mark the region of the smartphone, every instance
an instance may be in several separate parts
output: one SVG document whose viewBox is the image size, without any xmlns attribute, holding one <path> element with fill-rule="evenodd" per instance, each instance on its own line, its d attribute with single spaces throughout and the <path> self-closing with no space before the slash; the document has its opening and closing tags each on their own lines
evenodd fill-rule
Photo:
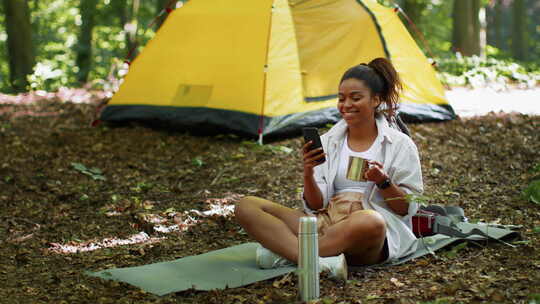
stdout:
<svg viewBox="0 0 540 304">
<path fill-rule="evenodd" d="M 322 144 L 320 138 L 317 128 L 311 127 L 304 127 L 303 130 L 304 141 L 307 143 L 307 142 L 312 141 L 312 145 L 308 148 L 311 150 L 319 148 L 322 148 Z M 317 162 L 322 163 L 326 161 L 325 157 L 323 157 Z"/>
</svg>

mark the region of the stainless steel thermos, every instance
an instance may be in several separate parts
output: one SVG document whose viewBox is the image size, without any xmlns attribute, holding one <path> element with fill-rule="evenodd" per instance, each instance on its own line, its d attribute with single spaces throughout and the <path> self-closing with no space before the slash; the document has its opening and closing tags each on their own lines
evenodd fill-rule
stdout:
<svg viewBox="0 0 540 304">
<path fill-rule="evenodd" d="M 308 301 L 317 300 L 319 297 L 319 256 L 318 243 L 317 218 L 312 216 L 300 217 L 298 241 L 299 246 L 298 269 L 297 268 L 299 287 L 299 297 L 301 301 Z"/>
</svg>

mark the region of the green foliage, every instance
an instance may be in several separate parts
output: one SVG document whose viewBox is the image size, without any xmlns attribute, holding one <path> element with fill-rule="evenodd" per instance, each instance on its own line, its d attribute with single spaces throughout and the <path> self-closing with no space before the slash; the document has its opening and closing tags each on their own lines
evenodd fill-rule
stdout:
<svg viewBox="0 0 540 304">
<path fill-rule="evenodd" d="M 443 82 L 449 85 L 469 85 L 474 87 L 488 85 L 505 86 L 509 84 L 518 84 L 524 87 L 536 86 L 540 78 L 540 66 L 534 61 L 539 55 L 531 56 L 532 63 L 516 63 L 511 60 L 511 55 L 493 47 L 487 47 L 487 58 L 483 59 L 477 57 L 463 58 L 451 54 L 452 16 L 452 1 L 430 0 L 417 0 L 421 8 L 419 20 L 413 20 L 419 32 L 403 17 L 402 20 L 419 46 L 429 57 L 434 56 L 439 64 L 440 76 Z M 76 79 L 78 68 L 75 63 L 76 53 L 78 49 L 77 38 L 80 30 L 81 16 L 79 9 L 80 0 L 50 0 L 46 1 L 30 1 L 31 16 L 36 62 L 34 73 L 29 76 L 30 89 L 54 91 L 61 87 L 80 86 Z M 123 6 L 125 2 L 113 0 L 99 0 L 96 8 L 95 25 L 93 32 L 93 61 L 89 79 L 91 88 L 113 91 L 118 87 L 119 81 L 126 72 L 126 66 L 123 62 L 129 53 L 126 47 L 126 34 L 122 23 L 126 21 L 127 8 Z M 155 1 L 141 1 L 141 6 L 138 12 L 138 46 L 133 54 L 140 52 L 146 44 L 154 35 L 155 28 L 149 26 L 157 15 Z M 0 5 L 0 91 L 9 92 L 7 49 L 7 36 L 4 26 L 4 14 Z M 392 7 L 396 4 L 403 6 L 404 0 L 378 0 L 381 4 Z M 533 39 L 537 33 L 532 33 L 530 53 L 536 54 L 540 44 Z M 486 6 L 487 0 L 482 1 Z"/>
<path fill-rule="evenodd" d="M 458 253 L 458 252 L 467 247 L 467 242 L 463 242 L 455 246 L 450 250 L 443 253 L 444 256 L 451 259 L 456 257 Z"/>
<path fill-rule="evenodd" d="M 268 144 L 260 145 L 256 142 L 252 141 L 242 141 L 242 145 L 252 150 L 262 150 L 271 152 L 275 154 L 279 154 L 281 153 L 285 154 L 289 154 L 293 152 L 294 150 L 288 147 L 280 145 L 274 145 Z"/>
<path fill-rule="evenodd" d="M 540 304 L 540 294 L 538 293 L 533 293 L 535 294 L 531 294 L 528 296 L 529 298 L 528 304 Z"/>
<path fill-rule="evenodd" d="M 452 7 L 453 1 L 427 1 L 429 2 L 426 8 L 422 13 L 422 18 L 416 24 L 426 41 L 426 43 L 420 38 L 418 33 L 411 32 L 421 49 L 427 52 L 429 48 L 434 54 L 426 54 L 429 56 L 434 56 L 439 57 L 447 55 L 451 49 L 452 25 Z"/>
<path fill-rule="evenodd" d="M 80 16 L 78 8 L 78 1 L 74 0 L 54 0 L 52 1 L 33 1 L 31 8 L 31 18 L 36 59 L 36 65 L 34 70 L 34 74 L 29 77 L 31 89 L 41 89 L 53 91 L 62 86 L 69 86 L 75 84 L 75 77 L 77 70 L 75 63 L 75 54 L 73 51 L 77 41 L 77 35 L 80 23 Z"/>
<path fill-rule="evenodd" d="M 4 27 L 5 23 L 5 18 L 3 10 L 3 5 L 0 5 L 0 63 L 0 89 L 7 88 L 9 87 L 9 66 L 8 61 L 3 59 L 6 58 L 7 60 L 7 34 Z M 4 91 L 8 91 L 7 89 Z"/>
<path fill-rule="evenodd" d="M 538 163 L 532 170 L 533 175 L 532 182 L 524 189 L 522 193 L 525 199 L 532 202 L 540 205 L 540 163 Z"/>
<path fill-rule="evenodd" d="M 533 180 L 529 185 L 523 192 L 524 196 L 529 200 L 532 202 L 540 205 L 540 180 Z"/>
<path fill-rule="evenodd" d="M 135 192 L 138 193 L 144 192 L 143 193 L 147 192 L 155 186 L 151 183 L 147 183 L 143 181 L 144 182 L 141 182 L 137 183 L 135 187 L 132 187 L 129 189 Z"/>
<path fill-rule="evenodd" d="M 496 58 L 500 52 L 494 48 L 490 47 L 490 53 L 495 55 L 484 58 L 478 56 L 464 57 L 459 54 L 449 57 L 436 59 L 440 77 L 443 83 L 452 86 L 470 86 L 474 87 L 493 86 L 500 89 L 507 88 L 508 85 L 515 84 L 521 87 L 530 88 L 535 87 L 540 82 L 540 68 L 536 63 L 522 64 L 506 59 Z"/>
<path fill-rule="evenodd" d="M 282 153 L 289 154 L 294 150 L 290 148 L 285 146 L 281 146 L 267 145 L 268 149 L 269 149 L 274 152 L 278 153 Z"/>
<path fill-rule="evenodd" d="M 30 90 L 40 90 L 55 91 L 61 87 L 79 86 L 76 77 L 78 69 L 75 63 L 77 44 L 77 37 L 80 31 L 81 19 L 78 0 L 51 0 L 49 1 L 31 1 L 30 5 L 33 36 L 36 59 L 36 64 L 33 74 L 29 76 Z M 120 67 L 127 54 L 125 42 L 125 35 L 120 17 L 121 1 L 105 0 L 99 0 L 97 8 L 96 25 L 93 32 L 93 66 L 89 77 L 93 88 L 111 90 L 115 87 L 110 82 L 123 75 Z M 151 1 L 141 1 L 141 6 L 138 17 L 139 22 L 138 41 L 140 45 L 139 52 L 142 48 L 154 34 L 153 28 L 147 29 L 147 25 L 155 16 L 155 3 Z M 9 73 L 6 43 L 7 37 L 4 26 L 4 14 L 0 11 L 0 66 L 0 91 L 9 91 L 8 77 Z"/>
<path fill-rule="evenodd" d="M 432 57 L 438 63 L 439 77 L 444 84 L 451 86 L 469 86 L 474 87 L 493 86 L 497 89 L 505 89 L 510 85 L 516 85 L 520 87 L 529 88 L 538 85 L 540 78 L 540 67 L 532 55 L 530 63 L 517 63 L 509 53 L 488 45 L 485 50 L 486 58 L 476 57 L 463 57 L 458 54 L 453 54 L 451 50 L 452 44 L 452 15 L 453 1 L 421 0 L 425 5 L 418 20 L 412 20 L 416 27 L 412 26 L 408 20 L 402 15 L 402 21 L 408 28 L 413 38 L 428 57 Z M 395 2 L 403 7 L 404 1 L 395 0 L 378 0 L 382 5 L 393 6 Z M 482 0 L 482 6 L 488 5 L 489 1 Z M 532 38 L 531 43 L 540 47 Z M 535 54 L 533 46 L 531 53 Z"/>
<path fill-rule="evenodd" d="M 416 0 L 417 4 L 423 8 L 421 12 L 419 20 L 412 20 L 414 27 L 404 15 L 400 13 L 401 20 L 407 27 L 411 35 L 416 41 L 419 46 L 427 53 L 429 48 L 433 53 L 426 55 L 438 57 L 446 55 L 451 50 L 452 20 L 452 9 L 453 1 L 429 0 Z M 404 1 L 396 0 L 378 0 L 379 3 L 388 7 L 394 7 L 397 5 L 403 9 Z"/>
<path fill-rule="evenodd" d="M 84 174 L 89 176 L 94 180 L 100 180 L 104 181 L 107 179 L 102 175 L 102 171 L 98 168 L 88 168 L 84 165 L 80 163 L 76 163 L 74 162 L 70 164 L 74 169 Z"/>
<path fill-rule="evenodd" d="M 202 159 L 203 158 L 197 157 L 196 157 L 192 160 L 192 164 L 198 167 L 202 167 L 205 163 Z"/>
<path fill-rule="evenodd" d="M 407 201 L 413 203 L 417 203 L 420 205 L 424 206 L 428 206 L 430 202 L 434 198 L 424 195 L 413 194 L 415 193 L 411 194 L 407 194 L 405 197 Z"/>
</svg>

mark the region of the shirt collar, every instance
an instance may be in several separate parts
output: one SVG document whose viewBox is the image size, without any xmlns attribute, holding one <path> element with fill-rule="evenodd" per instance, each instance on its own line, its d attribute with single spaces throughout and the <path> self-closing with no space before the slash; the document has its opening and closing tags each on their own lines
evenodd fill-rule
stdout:
<svg viewBox="0 0 540 304">
<path fill-rule="evenodd" d="M 338 144 L 345 138 L 347 129 L 347 123 L 342 119 L 331 128 L 327 133 L 329 137 L 329 141 Z M 391 144 L 392 142 L 391 136 L 389 135 L 389 131 L 390 127 L 384 115 L 380 114 L 376 118 L 376 123 L 379 133 L 382 134 L 383 142 L 386 141 Z"/>
<path fill-rule="evenodd" d="M 392 139 L 390 135 L 389 136 L 389 131 L 390 127 L 384 115 L 380 114 L 379 114 L 376 119 L 376 122 L 378 130 L 382 135 L 383 137 L 383 141 L 387 140 L 390 144 L 392 143 Z"/>
</svg>

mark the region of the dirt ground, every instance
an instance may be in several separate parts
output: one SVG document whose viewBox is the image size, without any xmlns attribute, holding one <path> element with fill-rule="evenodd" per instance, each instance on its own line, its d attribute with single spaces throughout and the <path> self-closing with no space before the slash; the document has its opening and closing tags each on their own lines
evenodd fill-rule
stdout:
<svg viewBox="0 0 540 304">
<path fill-rule="evenodd" d="M 302 140 L 298 138 L 283 139 L 262 147 L 232 135 L 204 137 L 134 125 L 118 127 L 89 125 L 96 108 L 95 104 L 60 103 L 54 100 L 43 100 L 34 104 L 20 105 L 0 104 L 0 303 L 296 303 L 297 282 L 295 276 L 281 277 L 238 288 L 209 292 L 188 291 L 158 297 L 126 284 L 85 276 L 84 271 L 149 264 L 202 253 L 250 241 L 226 210 L 240 195 L 257 195 L 291 206 L 299 206 L 298 193 L 302 186 L 299 150 Z M 470 243 L 394 267 L 350 273 L 350 280 L 344 285 L 323 277 L 321 284 L 322 303 L 540 303 L 540 206 L 524 199 L 521 193 L 534 176 L 533 167 L 540 162 L 540 116 L 490 114 L 485 116 L 435 124 L 411 125 L 412 135 L 420 150 L 426 193 L 430 203 L 462 206 L 470 220 L 519 225 L 522 239 L 514 242 L 515 248 L 497 243 Z M 59 253 L 70 245 L 79 247 L 111 238 L 125 239 L 144 231 L 158 240 L 75 253 Z M 157 218 L 183 229 L 170 233 L 156 232 L 150 218 Z M 201 211 L 222 210 L 211 216 L 192 216 L 200 222 L 188 222 L 181 215 L 192 209 Z"/>
</svg>

